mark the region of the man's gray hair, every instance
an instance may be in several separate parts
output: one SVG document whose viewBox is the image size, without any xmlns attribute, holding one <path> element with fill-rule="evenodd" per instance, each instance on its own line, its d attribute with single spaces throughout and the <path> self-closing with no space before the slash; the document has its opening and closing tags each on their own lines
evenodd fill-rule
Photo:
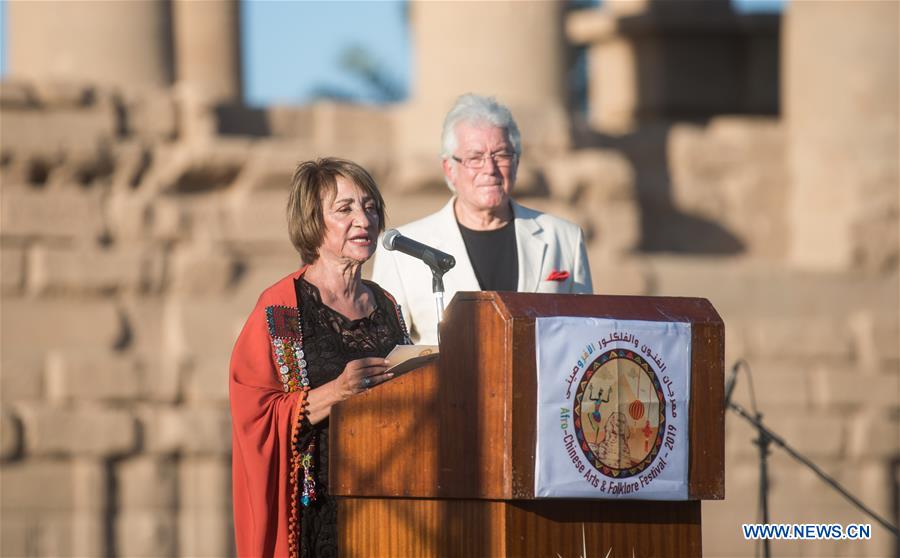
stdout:
<svg viewBox="0 0 900 558">
<path fill-rule="evenodd" d="M 521 138 L 519 130 L 510 110 L 493 97 L 487 97 L 469 93 L 459 97 L 445 117 L 442 133 L 442 159 L 450 159 L 458 146 L 458 141 L 455 128 L 459 123 L 485 123 L 505 130 L 517 157 L 521 155 Z"/>
</svg>

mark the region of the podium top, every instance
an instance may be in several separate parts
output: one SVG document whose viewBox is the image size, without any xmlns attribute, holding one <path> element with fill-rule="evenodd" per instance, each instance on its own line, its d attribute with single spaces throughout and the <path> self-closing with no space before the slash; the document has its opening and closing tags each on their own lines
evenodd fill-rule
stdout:
<svg viewBox="0 0 900 558">
<path fill-rule="evenodd" d="M 591 317 L 637 320 L 721 324 L 721 318 L 709 301 L 703 298 L 602 295 L 554 295 L 535 293 L 481 291 L 479 292 L 458 292 L 451 301 L 448 312 L 450 312 L 456 300 L 493 301 L 506 319 L 521 318 L 533 318 L 556 316 Z"/>
</svg>

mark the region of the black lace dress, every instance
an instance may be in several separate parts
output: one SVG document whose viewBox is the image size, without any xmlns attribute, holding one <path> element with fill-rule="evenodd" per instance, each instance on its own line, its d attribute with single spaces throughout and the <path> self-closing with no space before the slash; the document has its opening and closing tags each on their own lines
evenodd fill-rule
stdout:
<svg viewBox="0 0 900 558">
<path fill-rule="evenodd" d="M 295 288 L 301 311 L 301 322 L 310 388 L 314 389 L 337 378 L 349 361 L 369 357 L 384 357 L 398 344 L 408 342 L 394 306 L 379 286 L 367 281 L 363 282 L 375 295 L 376 308 L 369 316 L 356 320 L 350 320 L 322 303 L 318 288 L 301 277 L 295 281 Z M 301 451 L 313 440 L 317 448 L 314 461 L 314 474 L 316 481 L 316 500 L 306 507 L 298 503 L 301 517 L 300 558 L 337 556 L 336 504 L 328 490 L 328 441 L 329 423 L 328 418 L 313 427 L 305 418 L 298 444 Z"/>
</svg>

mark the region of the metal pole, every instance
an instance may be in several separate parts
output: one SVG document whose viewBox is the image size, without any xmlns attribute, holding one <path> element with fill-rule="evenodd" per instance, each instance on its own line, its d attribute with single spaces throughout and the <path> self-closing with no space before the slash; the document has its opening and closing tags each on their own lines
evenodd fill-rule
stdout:
<svg viewBox="0 0 900 558">
<path fill-rule="evenodd" d="M 759 474 L 759 500 L 762 516 L 762 524 L 769 524 L 768 495 L 768 467 L 767 460 L 770 453 L 769 447 L 771 440 L 762 429 L 758 427 L 758 436 L 756 443 L 759 448 L 760 467 Z M 763 554 L 765 558 L 770 558 L 771 554 L 770 541 L 767 537 L 763 539 Z M 762 414 L 757 412 L 756 419 L 758 424 L 762 424 Z"/>
<path fill-rule="evenodd" d="M 440 321 L 441 321 L 444 309 L 444 292 L 440 291 L 434 293 L 436 308 L 437 319 L 436 334 L 437 339 L 439 345 L 440 341 Z"/>
<path fill-rule="evenodd" d="M 444 309 L 444 296 L 443 273 L 432 267 L 433 282 L 432 283 L 435 300 L 436 318 L 436 337 L 438 341 L 440 345 L 440 323 L 442 320 Z"/>
</svg>

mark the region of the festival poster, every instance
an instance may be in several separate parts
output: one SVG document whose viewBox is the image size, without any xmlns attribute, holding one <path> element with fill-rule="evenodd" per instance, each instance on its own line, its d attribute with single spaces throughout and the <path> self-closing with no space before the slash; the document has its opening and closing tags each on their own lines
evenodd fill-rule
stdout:
<svg viewBox="0 0 900 558">
<path fill-rule="evenodd" d="M 537 433 L 535 469 L 535 497 L 683 500 L 688 498 L 689 413 L 691 324 L 687 323 L 659 322 L 572 317 L 554 317 L 535 319 L 537 372 Z"/>
</svg>

